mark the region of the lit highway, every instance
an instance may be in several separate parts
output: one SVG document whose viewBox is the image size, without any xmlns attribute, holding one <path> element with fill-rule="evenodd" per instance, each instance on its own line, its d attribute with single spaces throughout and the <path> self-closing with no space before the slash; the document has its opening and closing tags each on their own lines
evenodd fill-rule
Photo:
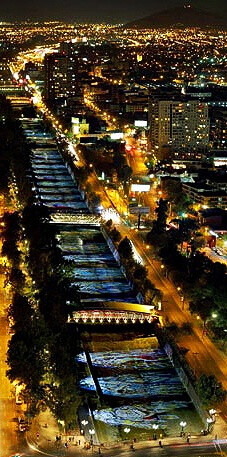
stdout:
<svg viewBox="0 0 227 457">
<path fill-rule="evenodd" d="M 124 450 L 113 451 L 107 454 L 103 451 L 103 455 L 109 455 L 110 457 L 119 456 L 125 457 L 134 455 L 138 457 L 154 456 L 157 457 L 182 457 L 192 455 L 196 457 L 210 457 L 219 455 L 224 457 L 226 455 L 227 447 L 226 443 L 224 444 L 206 443 L 208 444 L 199 443 L 195 445 L 191 444 L 192 445 L 175 445 L 165 446 L 165 442 L 163 441 L 163 448 L 150 446 L 146 448 L 142 447 L 142 448 L 137 444 L 134 445 L 135 450 L 133 451 L 128 448 Z"/>
<path fill-rule="evenodd" d="M 227 366 L 225 356 L 215 346 L 208 337 L 203 337 L 201 328 L 195 321 L 187 309 L 187 303 L 184 304 L 184 311 L 182 308 L 182 302 L 175 286 L 167 279 L 163 273 L 160 262 L 153 260 L 145 246 L 141 241 L 137 233 L 131 230 L 123 223 L 118 227 L 122 235 L 127 235 L 134 243 L 138 251 L 139 255 L 143 258 L 148 269 L 149 277 L 155 285 L 163 294 L 163 316 L 167 318 L 169 322 L 174 322 L 181 325 L 185 322 L 190 322 L 193 326 L 193 334 L 179 339 L 179 345 L 186 346 L 189 351 L 186 356 L 193 370 L 196 364 L 196 377 L 203 373 L 210 374 L 215 374 L 222 383 L 223 387 L 227 388 Z M 103 188 L 94 171 L 90 176 L 89 180 L 96 189 L 100 189 L 99 194 L 102 199 L 102 203 L 104 207 L 110 207 L 114 204 L 121 214 L 127 210 L 124 200 L 120 197 L 118 192 L 110 192 L 106 189 L 103 193 Z M 137 150 L 136 155 L 138 163 L 135 168 L 135 171 L 139 169 L 144 172 L 143 157 Z M 43 110 L 46 110 L 39 96 L 37 106 Z M 154 191 L 149 198 L 150 202 L 154 204 L 156 195 Z M 224 418 L 227 418 L 227 404 L 222 409 Z M 49 116 L 55 126 L 56 124 L 56 118 Z M 113 126 L 110 118 L 108 124 Z M 105 197 L 110 196 L 110 201 Z M 197 354 L 195 359 L 195 352 Z"/>
<path fill-rule="evenodd" d="M 7 312 L 7 303 L 5 299 L 5 291 L 3 287 L 4 280 L 4 276 L 2 273 L 0 276 L 0 386 L 1 384 L 0 393 L 0 453 L 1 457 L 7 457 L 18 450 L 20 438 L 18 430 L 18 423 L 17 418 L 18 414 L 15 402 L 14 388 L 6 376 L 7 365 L 5 361 L 6 359 L 7 346 L 9 337 L 8 330 L 8 325 L 6 316 Z"/>
<path fill-rule="evenodd" d="M 165 277 L 159 261 L 155 260 L 149 255 L 149 251 L 139 238 L 138 232 L 131 230 L 123 224 L 119 228 L 122 235 L 127 236 L 132 240 L 139 254 L 145 261 L 145 266 L 147 267 L 149 275 L 148 276 L 158 289 L 162 290 L 163 296 L 163 308 L 162 313 L 164 318 L 168 318 L 168 321 L 181 325 L 185 322 L 190 322 L 193 327 L 193 331 L 192 335 L 179 337 L 179 345 L 185 347 L 189 350 L 186 357 L 198 377 L 204 372 L 208 375 L 213 374 L 223 383 L 223 387 L 227 389 L 227 370 L 226 357 L 207 336 L 203 336 L 202 327 L 196 323 L 195 318 L 191 316 L 187 308 L 187 303 L 184 304 L 184 309 L 182 309 L 182 302 L 175 286 Z M 227 404 L 222 406 L 223 418 L 227 419 Z M 227 435 L 227 426 L 226 433 Z"/>
<path fill-rule="evenodd" d="M 148 270 L 148 277 L 163 294 L 163 308 L 161 312 L 162 318 L 180 325 L 186 322 L 191 323 L 193 328 L 192 334 L 178 337 L 178 344 L 188 350 L 186 357 L 197 377 L 204 373 L 208 375 L 214 374 L 227 390 L 227 366 L 225 357 L 207 336 L 203 335 L 200 323 L 189 313 L 187 302 L 183 303 L 176 288 L 166 277 L 166 270 L 161 268 L 160 262 L 151 258 L 149 247 L 144 244 L 136 231 L 132 230 L 122 222 L 117 226 L 122 235 L 131 239 L 139 254 Z M 15 399 L 10 392 L 12 388 L 5 374 L 7 367 L 5 363 L 8 336 L 7 329 L 7 321 L 5 315 L 4 292 L 2 285 L 3 278 L 1 278 L 0 297 L 1 303 L 0 314 L 1 318 L 0 323 L 1 342 L 0 347 L 0 381 L 2 386 L 0 395 L 0 457 L 8 457 L 21 450 L 23 457 L 30 457 L 36 455 L 63 456 L 67 454 L 82 456 L 91 453 L 81 448 L 70 447 L 68 450 L 63 448 L 54 450 L 47 447 L 42 449 L 32 445 L 28 448 L 24 442 L 23 435 L 18 432 L 17 421 L 18 412 L 15 407 Z M 227 447 L 226 443 L 218 443 L 185 444 L 180 446 L 172 444 L 167 446 L 168 443 L 164 440 L 162 448 L 140 443 L 135 443 L 135 450 L 131 450 L 128 445 L 113 449 L 102 449 L 102 454 L 110 456 L 126 456 L 137 455 L 141 457 L 152 456 L 177 456 L 181 457 L 191 455 L 198 457 L 210 457 L 216 455 L 226 455 Z M 118 191 L 103 188 L 94 170 L 89 176 L 88 181 L 100 196 L 103 208 L 109 208 L 113 205 L 121 215 L 127 213 L 127 202 Z M 132 168 L 135 175 L 142 175 L 147 173 L 142 152 L 139 150 L 137 142 L 132 143 L 129 130 L 125 128 L 124 137 L 128 146 L 133 145 L 134 153 L 128 156 L 128 162 Z M 57 133 L 66 135 L 68 131 L 63 131 L 58 119 L 45 105 L 42 99 L 41 94 L 34 84 L 30 81 L 28 87 L 33 96 L 33 101 L 37 108 L 51 121 Z M 35 54 L 33 50 L 19 56 L 17 63 L 11 64 L 11 70 L 14 75 L 30 60 L 40 63 L 46 50 L 39 49 Z M 107 121 L 108 129 L 114 129 L 118 127 L 117 119 L 111 115 L 101 111 L 93 102 L 90 94 L 86 93 L 84 99 L 85 104 L 99 116 Z M 151 193 L 145 196 L 143 203 L 154 209 L 157 193 L 153 188 Z M 72 143 L 68 143 L 76 162 L 84 165 L 83 159 L 77 155 Z M 227 418 L 227 403 L 221 407 L 221 416 L 217 417 L 217 422 Z M 227 436 L 227 426 L 222 423 L 222 437 Z M 98 448 L 93 452 L 98 454 Z"/>
<path fill-rule="evenodd" d="M 213 442 L 206 442 L 186 444 L 186 443 L 167 444 L 164 439 L 162 442 L 162 447 L 158 446 L 158 442 L 154 442 L 134 443 L 132 451 L 130 442 L 108 448 L 104 447 L 100 448 L 101 455 L 111 457 L 119 456 L 126 457 L 136 456 L 139 457 L 146 457 L 150 456 L 159 457 L 182 457 L 186 456 L 203 457 L 211 457 L 216 456 L 225 457 L 227 454 L 227 445 L 226 440 L 222 440 Z M 51 457 L 71 455 L 77 457 L 89 455 L 99 455 L 99 447 L 97 446 L 90 450 L 86 450 L 81 446 L 74 446 L 72 445 L 66 450 L 63 445 L 56 449 L 45 446 L 47 448 L 34 446 L 30 445 L 30 449 L 25 449 L 20 455 L 24 457 L 42 456 L 42 455 Z"/>
</svg>

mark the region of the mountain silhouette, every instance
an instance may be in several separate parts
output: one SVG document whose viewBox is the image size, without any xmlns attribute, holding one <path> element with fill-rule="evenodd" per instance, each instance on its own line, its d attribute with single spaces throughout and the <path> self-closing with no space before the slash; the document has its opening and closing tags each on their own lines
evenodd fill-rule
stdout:
<svg viewBox="0 0 227 457">
<path fill-rule="evenodd" d="M 186 5 L 161 11 L 145 17 L 130 22 L 125 25 L 126 28 L 135 28 L 142 29 L 140 28 L 172 27 L 176 26 L 185 27 L 218 27 L 227 28 L 227 23 L 226 18 L 217 15 L 194 7 L 190 5 Z"/>
</svg>

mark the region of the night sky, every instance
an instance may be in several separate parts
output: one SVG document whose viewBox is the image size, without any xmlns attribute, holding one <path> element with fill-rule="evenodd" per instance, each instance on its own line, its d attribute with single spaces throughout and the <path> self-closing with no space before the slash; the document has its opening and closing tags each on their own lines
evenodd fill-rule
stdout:
<svg viewBox="0 0 227 457">
<path fill-rule="evenodd" d="M 101 22 L 103 21 L 112 23 L 121 22 L 126 22 L 130 20 L 146 16 L 158 11 L 168 8 L 185 4 L 186 0 L 1 0 L 0 20 L 19 20 L 28 18 L 33 19 L 50 19 L 65 20 L 71 22 Z M 226 0 L 193 0 L 191 4 L 204 10 L 210 11 L 219 15 L 227 15 L 227 9 Z"/>
</svg>

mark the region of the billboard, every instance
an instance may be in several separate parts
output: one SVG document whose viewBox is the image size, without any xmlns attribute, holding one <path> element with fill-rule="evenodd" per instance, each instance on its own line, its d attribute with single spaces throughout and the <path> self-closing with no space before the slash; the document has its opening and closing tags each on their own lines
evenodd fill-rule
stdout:
<svg viewBox="0 0 227 457">
<path fill-rule="evenodd" d="M 149 192 L 150 190 L 150 184 L 131 184 L 131 191 L 134 192 Z"/>
<path fill-rule="evenodd" d="M 134 123 L 135 127 L 147 127 L 147 120 L 135 120 Z"/>
<path fill-rule="evenodd" d="M 114 140 L 123 139 L 123 132 L 112 132 L 110 136 L 111 140 Z"/>
<path fill-rule="evenodd" d="M 132 214 L 149 214 L 150 212 L 150 207 L 146 207 L 140 206 L 142 207 L 136 206 L 138 207 L 130 207 L 129 209 L 129 213 Z"/>
</svg>

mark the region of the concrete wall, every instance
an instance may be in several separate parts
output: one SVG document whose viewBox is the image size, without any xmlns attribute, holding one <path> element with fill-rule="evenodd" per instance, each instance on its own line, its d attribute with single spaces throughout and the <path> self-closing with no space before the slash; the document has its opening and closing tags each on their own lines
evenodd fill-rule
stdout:
<svg viewBox="0 0 227 457">
<path fill-rule="evenodd" d="M 207 418 L 209 418 L 210 417 L 206 411 L 205 411 L 203 406 L 199 398 L 191 381 L 185 371 L 181 365 L 178 355 L 175 350 L 171 345 L 169 342 L 165 342 L 164 349 L 168 357 L 176 370 L 177 373 L 188 394 L 192 401 L 200 417 L 203 422 L 205 429 L 207 428 Z"/>
</svg>

